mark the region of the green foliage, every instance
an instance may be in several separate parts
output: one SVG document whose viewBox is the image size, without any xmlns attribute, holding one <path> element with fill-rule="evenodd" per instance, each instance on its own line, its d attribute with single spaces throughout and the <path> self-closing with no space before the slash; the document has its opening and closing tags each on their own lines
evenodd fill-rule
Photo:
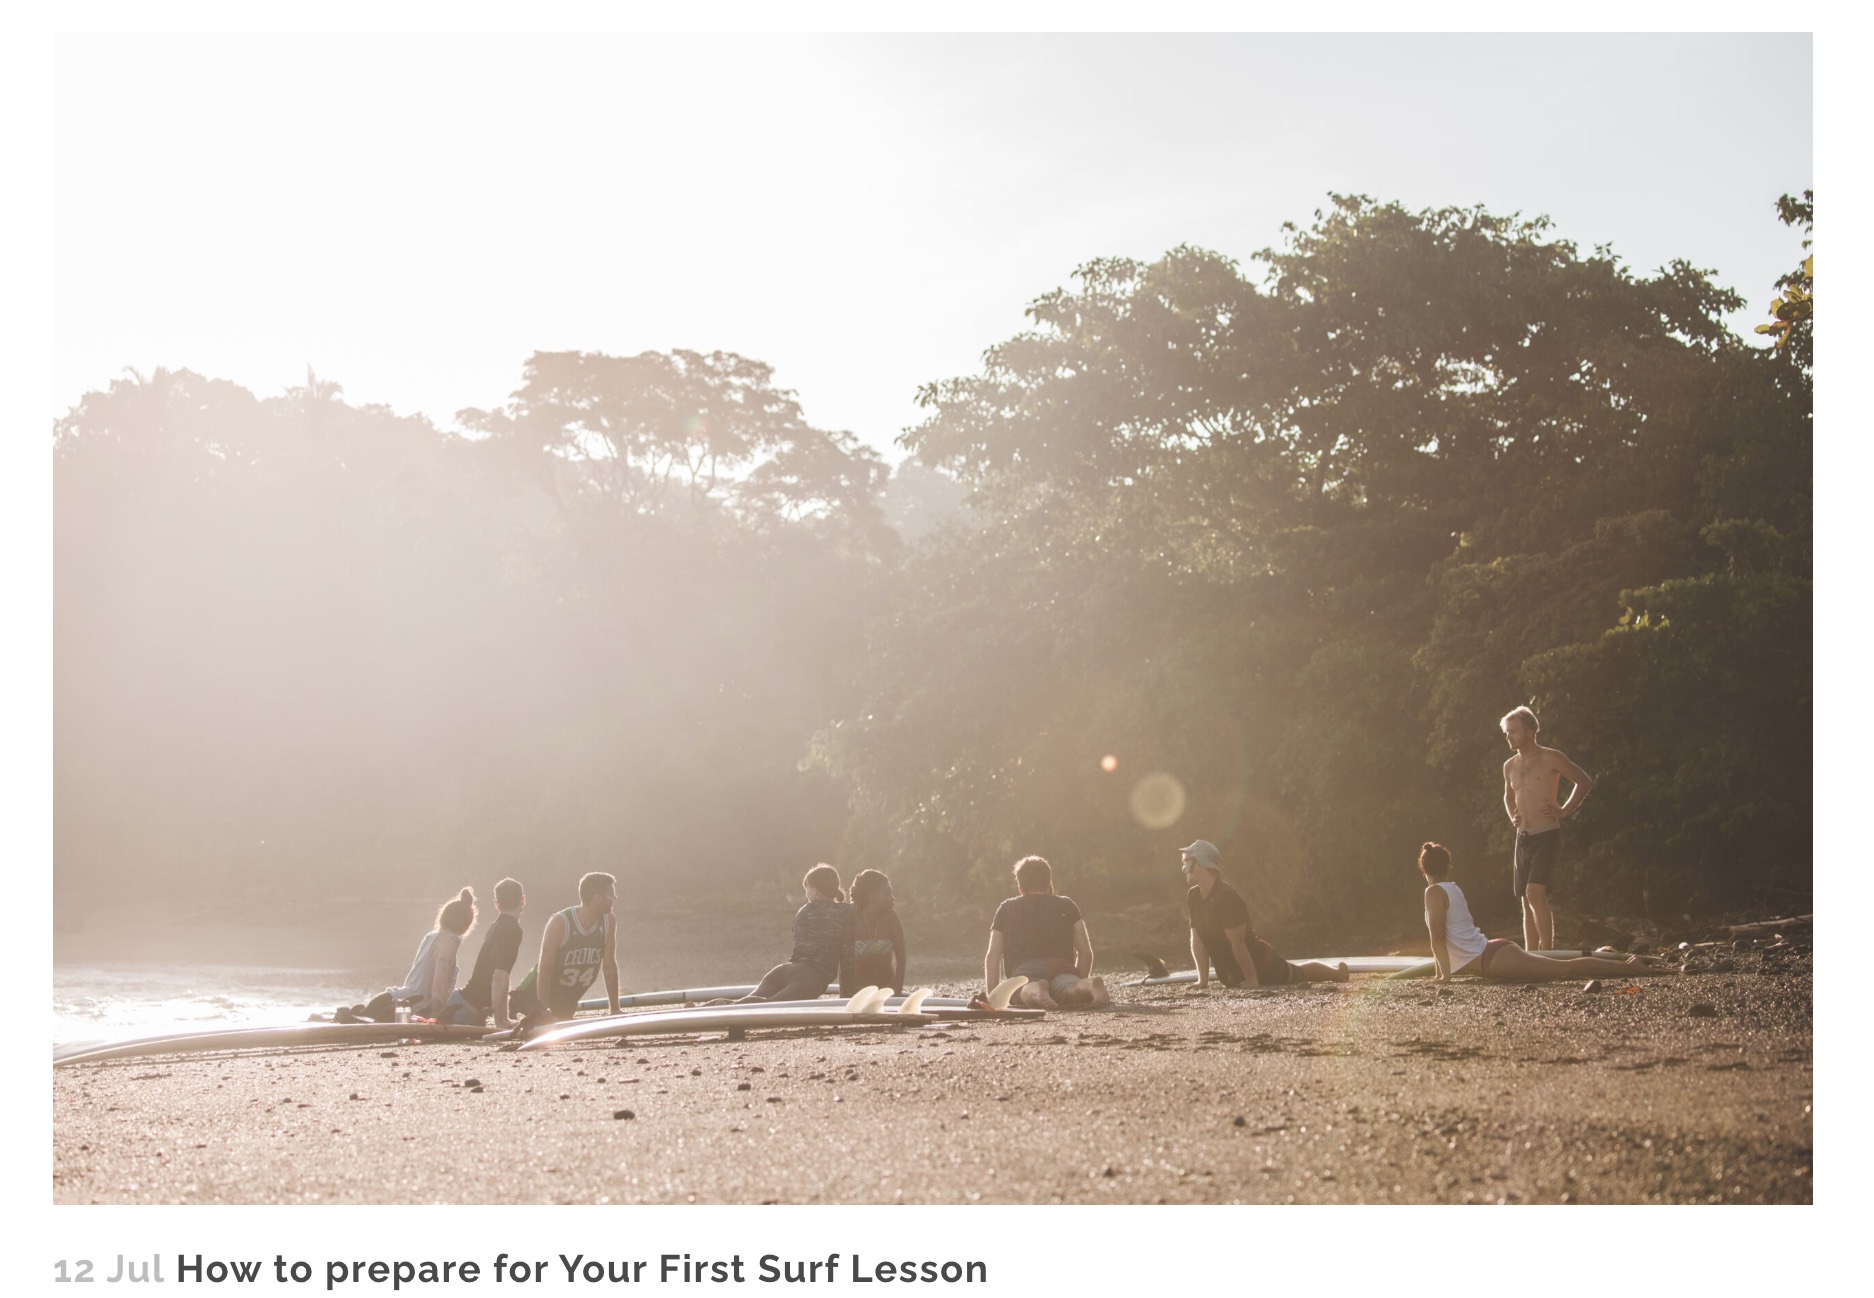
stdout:
<svg viewBox="0 0 1874 1298">
<path fill-rule="evenodd" d="M 1039 851 L 1084 902 L 1174 904 L 1175 847 L 1200 835 L 1218 843 L 1262 924 L 1415 914 L 1412 857 L 1426 837 L 1451 844 L 1487 923 L 1507 900 L 1499 715 L 1528 700 L 1552 742 L 1597 776 L 1595 796 L 1570 827 L 1563 904 L 1578 910 L 1737 904 L 1810 882 L 1812 450 L 1808 307 L 1762 352 L 1723 326 L 1739 300 L 1681 261 L 1647 275 L 1554 237 L 1546 220 L 1339 197 L 1251 265 L 1185 246 L 1156 261 L 1096 260 L 1030 306 L 1028 330 L 988 350 L 981 372 L 927 384 L 898 475 L 849 435 L 812 428 L 765 364 L 725 353 L 536 353 L 500 410 L 461 412 L 465 436 L 344 400 L 318 376 L 274 399 L 183 371 L 124 376 L 55 424 L 57 841 L 62 896 L 202 876 L 235 890 L 262 879 L 362 891 L 394 878 L 422 888 L 520 873 L 546 892 L 594 867 L 670 892 L 795 877 L 815 859 L 887 868 L 902 893 L 962 907 L 1005 896 L 1012 860 Z M 1808 195 L 1781 204 L 1786 220 L 1812 223 Z M 1808 264 L 1783 302 L 1811 302 Z"/>
<path fill-rule="evenodd" d="M 1260 284 L 1220 256 L 1184 247 L 1154 263 L 1098 260 L 1030 307 L 1031 330 L 987 352 L 982 374 L 929 384 L 906 447 L 970 485 L 975 525 L 916 561 L 868 648 L 863 719 L 822 732 L 820 758 L 854 788 L 871 841 L 988 892 L 1015 853 L 1057 850 L 1104 891 L 1150 892 L 1179 841 L 1211 837 L 1255 884 L 1267 919 L 1396 907 L 1418 841 L 1438 837 L 1473 861 L 1506 858 L 1497 716 L 1533 698 L 1553 740 L 1619 788 L 1630 771 L 1674 771 L 1618 796 L 1605 786 L 1571 832 L 1577 905 L 1642 903 L 1648 877 L 1698 872 L 1703 900 L 1717 903 L 1756 888 L 1765 835 L 1788 833 L 1807 785 L 1806 706 L 1766 717 L 1731 704 L 1737 683 L 1695 641 L 1634 635 L 1705 584 L 1804 581 L 1810 551 L 1808 394 L 1744 349 L 1722 322 L 1739 300 L 1681 261 L 1648 277 L 1550 236 L 1547 222 L 1456 208 L 1416 213 L 1361 197 L 1342 197 L 1261 257 Z M 1740 620 L 1749 601 L 1723 612 L 1729 653 L 1807 690 L 1806 625 Z M 1173 825 L 1142 825 L 1126 797 L 1133 778 L 1155 769 L 1178 777 L 1189 802 Z M 1622 733 L 1611 718 L 1655 715 L 1647 690 L 1678 703 L 1711 691 L 1709 719 Z M 1806 886 L 1808 862 L 1798 850 L 1775 886 Z M 1654 646 L 1642 669 L 1617 633 Z M 1719 790 L 1764 789 L 1729 811 Z M 1118 754 L 1121 773 L 1101 777 L 1099 754 Z"/>
<path fill-rule="evenodd" d="M 1796 269 L 1778 278 L 1777 285 L 1784 293 L 1771 301 L 1768 311 L 1774 322 L 1756 325 L 1756 334 L 1774 336 L 1776 348 L 1807 370 L 1813 365 L 1813 255 L 1804 258 Z M 1813 191 L 1805 190 L 1800 200 L 1786 194 L 1777 201 L 1778 218 L 1787 226 L 1801 226 L 1804 233 L 1803 248 L 1810 247 L 1813 228 Z"/>
<path fill-rule="evenodd" d="M 62 895 L 115 890 L 124 882 L 207 880 L 237 893 L 290 880 L 327 889 L 454 887 L 517 873 L 554 899 L 585 869 L 604 868 L 665 889 L 706 868 L 711 885 L 790 877 L 836 847 L 846 802 L 822 773 L 798 766 L 806 735 L 852 706 L 846 665 L 897 545 L 878 512 L 879 459 L 848 436 L 811 429 L 763 366 L 729 355 L 536 356 L 507 410 L 468 416 L 472 439 L 343 399 L 318 378 L 270 401 L 186 371 L 127 377 L 87 396 L 55 428 L 57 825 Z"/>
</svg>

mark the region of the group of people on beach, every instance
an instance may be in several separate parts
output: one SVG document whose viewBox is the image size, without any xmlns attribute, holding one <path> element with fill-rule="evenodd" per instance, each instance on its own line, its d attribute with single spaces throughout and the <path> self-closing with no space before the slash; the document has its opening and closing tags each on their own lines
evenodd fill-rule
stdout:
<svg viewBox="0 0 1874 1298">
<path fill-rule="evenodd" d="M 602 977 L 611 1014 L 620 1011 L 614 876 L 591 872 L 579 881 L 579 903 L 555 913 L 545 925 L 535 967 L 517 982 L 525 893 L 518 880 L 503 878 L 493 890 L 497 912 L 466 982 L 456 987 L 460 947 L 476 920 L 476 900 L 470 887 L 442 906 L 433 929 L 423 937 L 405 981 L 365 1004 L 339 1009 L 338 1018 L 389 1021 L 401 1009 L 442 1023 L 514 1025 L 574 1017 L 586 992 Z M 1640 958 L 1550 957 L 1533 953 L 1553 948 L 1553 918 L 1548 901 L 1560 856 L 1560 824 L 1578 811 L 1594 784 L 1565 754 L 1538 743 L 1538 719 L 1527 706 L 1514 708 L 1499 724 L 1513 755 L 1504 763 L 1504 808 L 1516 832 L 1511 884 L 1522 909 L 1524 945 L 1486 937 L 1473 919 L 1461 887 L 1450 881 L 1451 853 L 1435 841 L 1422 844 L 1416 864 L 1425 882 L 1424 916 L 1439 982 L 1465 972 L 1496 980 L 1537 981 L 1668 972 Z M 836 867 L 819 863 L 802 880 L 805 902 L 794 915 L 792 952 L 736 1003 L 812 1000 L 837 984 L 844 996 L 866 986 L 905 990 L 906 944 L 888 876 L 876 869 L 860 870 L 847 893 Z M 1097 974 L 1087 924 L 1074 900 L 1055 891 L 1052 865 L 1040 856 L 1026 856 L 1013 867 L 1016 892 L 995 911 L 984 961 L 984 994 L 1010 975 L 1027 978 L 1014 1003 L 1031 1008 L 1083 1008 L 1109 1004 L 1111 995 Z M 1197 990 L 1215 980 L 1229 987 L 1348 980 L 1347 965 L 1288 961 L 1254 930 L 1245 900 L 1222 876 L 1221 852 L 1202 838 L 1179 850 Z M 1572 785 L 1566 802 L 1558 800 L 1563 778 Z"/>
</svg>

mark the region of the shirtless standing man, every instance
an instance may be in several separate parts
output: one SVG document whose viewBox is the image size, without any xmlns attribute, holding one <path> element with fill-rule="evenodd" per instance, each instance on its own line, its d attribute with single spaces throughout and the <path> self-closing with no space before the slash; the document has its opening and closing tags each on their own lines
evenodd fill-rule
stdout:
<svg viewBox="0 0 1874 1298">
<path fill-rule="evenodd" d="M 1531 709 L 1520 705 L 1501 719 L 1500 725 L 1513 754 L 1504 765 L 1504 806 L 1516 831 L 1512 888 L 1522 907 L 1525 950 L 1553 950 L 1554 932 L 1548 897 L 1559 857 L 1561 822 L 1577 811 L 1594 785 L 1591 778 L 1562 753 L 1538 743 L 1539 722 Z M 1558 803 L 1559 781 L 1565 776 L 1573 786 L 1565 803 Z"/>
</svg>

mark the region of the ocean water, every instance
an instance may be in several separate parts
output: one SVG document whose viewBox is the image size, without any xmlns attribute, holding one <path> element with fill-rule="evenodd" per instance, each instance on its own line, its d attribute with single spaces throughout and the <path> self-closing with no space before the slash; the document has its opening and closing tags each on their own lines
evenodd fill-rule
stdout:
<svg viewBox="0 0 1874 1298">
<path fill-rule="evenodd" d="M 344 969 L 219 965 L 103 963 L 53 966 L 53 1044 L 130 1036 L 174 1029 L 302 1023 L 314 1012 L 329 1013 L 336 1005 L 356 1003 L 378 989 L 360 975 Z"/>
</svg>

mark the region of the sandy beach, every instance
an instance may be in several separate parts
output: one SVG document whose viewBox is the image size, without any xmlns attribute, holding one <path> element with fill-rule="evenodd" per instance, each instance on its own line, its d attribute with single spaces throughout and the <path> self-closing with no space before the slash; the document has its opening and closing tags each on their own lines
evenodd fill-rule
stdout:
<svg viewBox="0 0 1874 1298">
<path fill-rule="evenodd" d="M 893 1030 L 793 1031 L 745 1038 L 644 1038 L 525 1053 L 461 1044 L 135 1060 L 54 1070 L 53 1201 L 61 1203 L 1183 1203 L 1810 1203 L 1813 1004 L 1807 948 L 1792 958 L 1743 952 L 1681 977 L 1529 986 L 1380 980 L 1242 991 L 1116 986 L 1114 1008 L 1013 1021 Z M 452 1153 L 439 1159 L 432 1136 L 444 1130 Z"/>
</svg>

